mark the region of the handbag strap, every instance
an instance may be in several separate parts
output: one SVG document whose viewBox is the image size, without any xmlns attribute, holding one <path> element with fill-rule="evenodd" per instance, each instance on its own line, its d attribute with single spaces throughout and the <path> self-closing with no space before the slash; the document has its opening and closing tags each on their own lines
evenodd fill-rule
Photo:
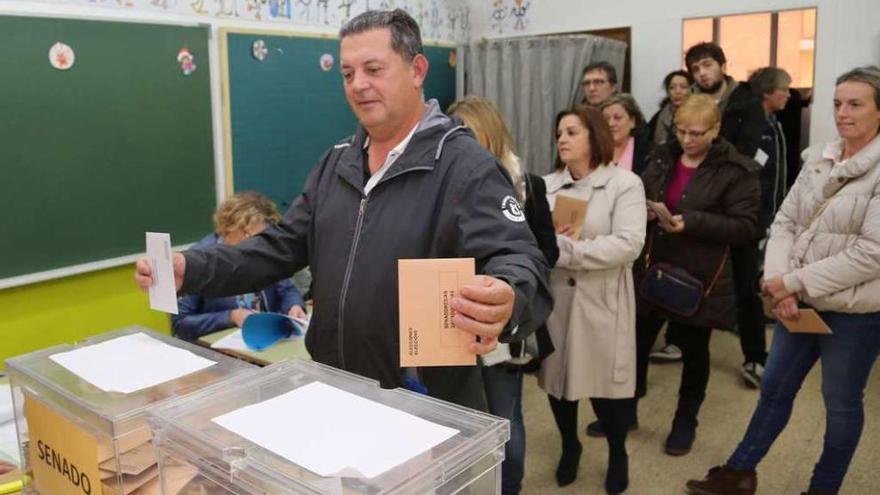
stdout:
<svg viewBox="0 0 880 495">
<path fill-rule="evenodd" d="M 710 283 L 703 294 L 704 297 L 708 296 L 714 288 L 721 276 L 730 252 L 730 245 L 725 245 L 724 253 L 720 263 Z M 651 254 L 653 247 L 653 243 L 655 232 L 653 229 L 648 239 L 648 245 L 645 256 L 645 265 L 646 269 L 650 266 Z"/>
<path fill-rule="evenodd" d="M 841 186 L 837 189 L 829 196 L 823 201 L 814 213 L 812 217 L 806 227 L 806 230 L 809 230 L 812 225 L 817 219 L 827 208 L 834 197 L 847 183 L 850 179 L 845 179 Z"/>
</svg>

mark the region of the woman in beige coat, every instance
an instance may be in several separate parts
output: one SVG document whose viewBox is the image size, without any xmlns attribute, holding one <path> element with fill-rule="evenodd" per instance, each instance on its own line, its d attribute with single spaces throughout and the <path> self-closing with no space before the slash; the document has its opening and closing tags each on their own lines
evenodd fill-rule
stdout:
<svg viewBox="0 0 880 495">
<path fill-rule="evenodd" d="M 551 287 L 555 300 L 555 309 L 546 323 L 556 350 L 542 364 L 538 383 L 547 393 L 562 440 L 562 454 L 556 474 L 559 486 L 564 486 L 575 481 L 582 448 L 577 436 L 577 400 L 588 397 L 605 432 L 609 447 L 609 459 L 605 485 L 608 493 L 622 493 L 628 484 L 628 462 L 625 445 L 636 381 L 635 302 L 631 266 L 643 248 L 646 225 L 646 211 L 644 190 L 640 179 L 633 173 L 612 165 L 613 139 L 603 115 L 594 109 L 578 108 L 557 115 L 557 171 L 545 177 L 549 202 L 552 208 L 559 197 L 566 196 L 587 201 L 586 218 L 582 225 L 557 225 L 557 240 L 560 256 L 551 274 Z"/>
<path fill-rule="evenodd" d="M 742 441 L 724 466 L 712 468 L 705 479 L 687 482 L 689 493 L 702 495 L 755 494 L 757 487 L 756 469 L 786 425 L 792 411 L 793 402 L 808 372 L 821 360 L 822 392 L 827 414 L 822 454 L 814 468 L 807 495 L 837 495 L 861 436 L 864 420 L 863 394 L 868 378 L 880 352 L 880 67 L 864 67 L 847 72 L 837 79 L 834 97 L 834 117 L 840 139 L 810 148 L 804 154 L 804 166 L 772 224 L 766 255 L 764 293 L 774 301 L 776 316 L 789 321 L 802 319 L 803 309 L 814 309 L 833 334 L 794 333 L 777 323 L 761 388 L 761 397 Z"/>
</svg>

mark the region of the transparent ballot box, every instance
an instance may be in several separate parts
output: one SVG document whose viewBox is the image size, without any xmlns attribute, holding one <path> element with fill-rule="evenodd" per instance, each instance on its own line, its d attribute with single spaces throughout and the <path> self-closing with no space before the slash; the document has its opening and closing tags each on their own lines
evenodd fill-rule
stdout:
<svg viewBox="0 0 880 495">
<path fill-rule="evenodd" d="M 254 375 L 234 377 L 220 389 L 204 390 L 182 401 L 152 409 L 149 414 L 160 465 L 160 477 L 165 495 L 387 494 L 404 495 L 499 494 L 504 445 L 509 438 L 509 421 L 402 389 L 381 389 L 377 382 L 318 363 L 295 359 L 267 366 Z"/>
<path fill-rule="evenodd" d="M 6 363 L 11 386 L 25 481 L 24 493 L 46 495 L 137 495 L 160 494 L 157 457 L 146 416 L 147 408 L 177 401 L 206 387 L 219 384 L 230 377 L 253 373 L 259 368 L 201 347 L 140 327 L 129 327 L 93 337 L 73 345 L 61 345 L 9 359 Z"/>
</svg>

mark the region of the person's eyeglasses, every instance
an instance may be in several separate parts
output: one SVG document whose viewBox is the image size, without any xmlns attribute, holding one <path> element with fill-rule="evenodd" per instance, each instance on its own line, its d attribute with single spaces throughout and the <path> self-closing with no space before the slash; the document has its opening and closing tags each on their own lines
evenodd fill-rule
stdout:
<svg viewBox="0 0 880 495">
<path fill-rule="evenodd" d="M 676 128 L 675 132 L 680 139 L 685 137 L 689 137 L 693 139 L 697 139 L 701 138 L 705 136 L 712 130 L 711 128 L 701 131 L 686 130 L 681 128 Z"/>
<path fill-rule="evenodd" d="M 602 86 L 609 83 L 607 82 L 609 81 L 602 79 L 586 79 L 588 80 L 583 80 L 581 84 L 583 87 L 598 86 Z"/>
</svg>

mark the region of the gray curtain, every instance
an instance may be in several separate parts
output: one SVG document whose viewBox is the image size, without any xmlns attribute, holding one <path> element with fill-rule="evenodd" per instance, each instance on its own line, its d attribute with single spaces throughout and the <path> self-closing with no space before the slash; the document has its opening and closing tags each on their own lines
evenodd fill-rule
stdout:
<svg viewBox="0 0 880 495">
<path fill-rule="evenodd" d="M 482 40 L 465 46 L 460 50 L 464 64 L 464 93 L 483 96 L 499 107 L 512 134 L 517 154 L 521 157 L 524 170 L 541 175 L 551 172 L 555 149 L 555 131 L 553 127 L 556 113 L 584 99 L 580 84 L 582 68 L 592 62 L 607 61 L 616 67 L 619 81 L 623 79 L 626 43 L 590 35 L 554 35 L 504 39 Z"/>
</svg>

